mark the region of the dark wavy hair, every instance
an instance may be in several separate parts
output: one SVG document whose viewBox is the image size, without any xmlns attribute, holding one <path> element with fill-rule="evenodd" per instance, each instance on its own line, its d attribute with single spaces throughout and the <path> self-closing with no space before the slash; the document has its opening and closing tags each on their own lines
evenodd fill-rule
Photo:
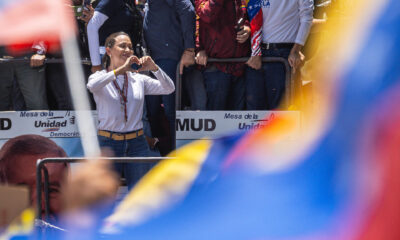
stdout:
<svg viewBox="0 0 400 240">
<path fill-rule="evenodd" d="M 130 38 L 128 34 L 122 31 L 114 33 L 113 33 L 107 37 L 105 43 L 105 47 L 112 48 L 115 44 L 116 41 L 115 38 L 121 35 L 124 35 Z M 110 65 L 110 60 L 111 62 L 110 55 L 109 57 L 107 53 L 103 56 L 102 61 L 103 66 L 106 70 Z"/>
</svg>

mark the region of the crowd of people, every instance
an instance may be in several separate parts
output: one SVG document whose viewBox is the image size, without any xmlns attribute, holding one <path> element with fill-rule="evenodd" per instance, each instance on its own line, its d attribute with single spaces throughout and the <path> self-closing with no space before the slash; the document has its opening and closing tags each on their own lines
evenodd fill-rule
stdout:
<svg viewBox="0 0 400 240">
<path fill-rule="evenodd" d="M 93 73 L 105 69 L 101 59 L 106 53 L 105 40 L 111 33 L 124 32 L 130 37 L 134 54 L 139 57 L 150 55 L 154 61 L 171 79 L 176 84 L 177 77 L 181 79 L 183 88 L 179 93 L 182 97 L 182 108 L 189 110 L 265 110 L 278 109 L 285 93 L 285 84 L 286 70 L 280 62 L 262 62 L 262 57 L 280 57 L 288 60 L 293 73 L 297 74 L 305 59 L 302 51 L 313 23 L 314 7 L 322 1 L 305 0 L 297 1 L 292 0 L 282 1 L 268 0 L 252 1 L 236 0 L 232 1 L 220 0 L 216 1 L 202 0 L 150 0 L 146 1 L 130 0 L 95 0 L 89 1 L 71 0 L 71 5 L 75 10 L 79 32 L 78 39 L 86 80 Z M 22 55 L 16 55 L 6 47 L 0 48 L 0 57 L 11 61 L 0 63 L 0 111 L 15 110 L 74 110 L 64 67 L 62 62 L 51 63 L 50 58 L 63 59 L 61 52 L 48 51 L 46 42 L 37 41 Z M 146 96 L 143 115 L 146 135 L 153 146 L 157 143 L 162 146 L 162 156 L 175 148 L 175 91 L 171 94 Z M 233 59 L 242 59 L 241 62 L 216 62 L 211 59 Z M 92 94 L 88 91 L 91 101 L 92 111 L 97 108 Z M 178 76 L 176 69 L 180 66 Z M 12 61 L 17 59 L 26 61 Z"/>
<path fill-rule="evenodd" d="M 121 31 L 128 33 L 132 40 L 135 54 L 140 57 L 144 54 L 149 54 L 160 67 L 176 82 L 176 66 L 180 64 L 179 72 L 183 75 L 183 104 L 185 109 L 198 110 L 266 110 L 278 108 L 284 93 L 284 69 L 280 63 L 261 63 L 261 57 L 284 57 L 293 69 L 299 69 L 303 61 L 302 48 L 305 44 L 313 22 L 313 6 L 322 1 L 305 0 L 301 1 L 282 1 L 266 0 L 254 1 L 256 5 L 250 6 L 253 1 L 249 2 L 247 8 L 244 0 L 227 1 L 189 0 L 142 1 L 134 0 L 93 0 L 89 6 L 80 0 L 72 0 L 71 5 L 82 7 L 83 13 L 76 12 L 81 56 L 88 64 L 83 64 L 87 80 L 90 74 L 103 69 L 101 58 L 105 53 L 105 40 L 110 34 Z M 47 51 L 46 44 L 40 41 L 32 44 L 31 50 L 17 57 L 3 48 L 0 49 L 0 57 L 4 59 L 25 58 L 26 62 L 12 61 L 0 64 L 1 93 L 0 110 L 73 110 L 63 63 L 47 63 L 45 59 L 62 58 L 62 53 Z M 164 96 L 146 96 L 147 115 L 151 121 L 163 111 L 167 119 L 171 130 L 174 130 L 175 102 L 175 93 Z M 234 63 L 221 62 L 216 63 L 208 59 L 245 58 L 251 57 L 249 61 Z M 95 109 L 94 100 L 91 107 Z M 250 28 L 250 19 L 253 24 Z"/>
</svg>

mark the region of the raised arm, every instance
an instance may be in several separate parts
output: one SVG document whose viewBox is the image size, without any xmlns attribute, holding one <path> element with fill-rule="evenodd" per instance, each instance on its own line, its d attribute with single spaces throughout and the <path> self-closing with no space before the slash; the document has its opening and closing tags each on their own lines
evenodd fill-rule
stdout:
<svg viewBox="0 0 400 240">
<path fill-rule="evenodd" d="M 89 77 L 89 81 L 88 82 L 87 87 L 91 92 L 95 92 L 98 91 L 112 81 L 115 80 L 117 75 L 122 75 L 127 73 L 128 72 L 137 72 L 130 67 L 134 63 L 142 65 L 145 67 L 147 67 L 143 65 L 143 60 L 139 59 L 135 56 L 129 56 L 131 57 L 127 58 L 124 64 L 114 69 L 110 69 L 110 71 L 108 72 L 104 71 L 106 70 L 96 72 Z M 158 69 L 158 68 L 154 63 L 155 67 L 148 69 L 142 67 L 144 72 L 146 70 Z"/>
<path fill-rule="evenodd" d="M 90 76 L 87 84 L 87 88 L 93 93 L 100 90 L 105 86 L 116 78 L 114 73 L 113 71 L 107 72 L 103 71 L 99 71 L 95 73 L 94 73 Z"/>
<path fill-rule="evenodd" d="M 154 79 L 146 75 L 140 75 L 143 79 L 144 83 L 144 91 L 145 95 L 169 94 L 175 90 L 174 83 L 166 73 L 154 63 L 153 59 L 149 56 L 145 56 L 139 59 L 139 63 L 142 67 L 138 70 L 139 72 L 146 71 L 152 71 L 157 80 Z"/>
<path fill-rule="evenodd" d="M 146 75 L 144 80 L 145 94 L 147 95 L 154 95 L 161 94 L 165 95 L 173 93 L 175 90 L 175 86 L 173 82 L 169 76 L 160 68 L 156 71 L 153 71 L 154 76 L 158 79 L 156 80 L 147 76 Z"/>
</svg>

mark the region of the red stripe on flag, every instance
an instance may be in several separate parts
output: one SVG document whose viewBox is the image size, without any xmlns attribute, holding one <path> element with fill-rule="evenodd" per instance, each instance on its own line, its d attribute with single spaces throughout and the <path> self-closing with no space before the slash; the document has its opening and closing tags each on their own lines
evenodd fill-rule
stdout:
<svg viewBox="0 0 400 240">
<path fill-rule="evenodd" d="M 2 9 L 0 13 L 0 40 L 0 44 L 5 45 L 30 43 L 39 40 L 44 40 L 50 42 L 58 42 L 61 37 L 67 38 L 74 35 L 76 27 L 74 22 L 72 8 L 66 4 L 67 2 L 63 0 L 21 0 L 16 4 Z"/>
<path fill-rule="evenodd" d="M 251 31 L 251 32 L 255 32 L 259 30 L 260 29 L 261 29 L 263 22 L 263 17 L 261 9 L 251 21 L 250 23 Z"/>
</svg>

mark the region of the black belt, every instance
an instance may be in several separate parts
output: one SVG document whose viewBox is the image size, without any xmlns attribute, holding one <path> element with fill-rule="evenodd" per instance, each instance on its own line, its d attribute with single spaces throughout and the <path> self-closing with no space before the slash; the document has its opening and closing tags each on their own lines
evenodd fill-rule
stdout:
<svg viewBox="0 0 400 240">
<path fill-rule="evenodd" d="M 294 43 L 261 43 L 261 49 L 265 50 L 272 49 L 280 49 L 289 48 L 291 49 L 294 45 Z"/>
</svg>

